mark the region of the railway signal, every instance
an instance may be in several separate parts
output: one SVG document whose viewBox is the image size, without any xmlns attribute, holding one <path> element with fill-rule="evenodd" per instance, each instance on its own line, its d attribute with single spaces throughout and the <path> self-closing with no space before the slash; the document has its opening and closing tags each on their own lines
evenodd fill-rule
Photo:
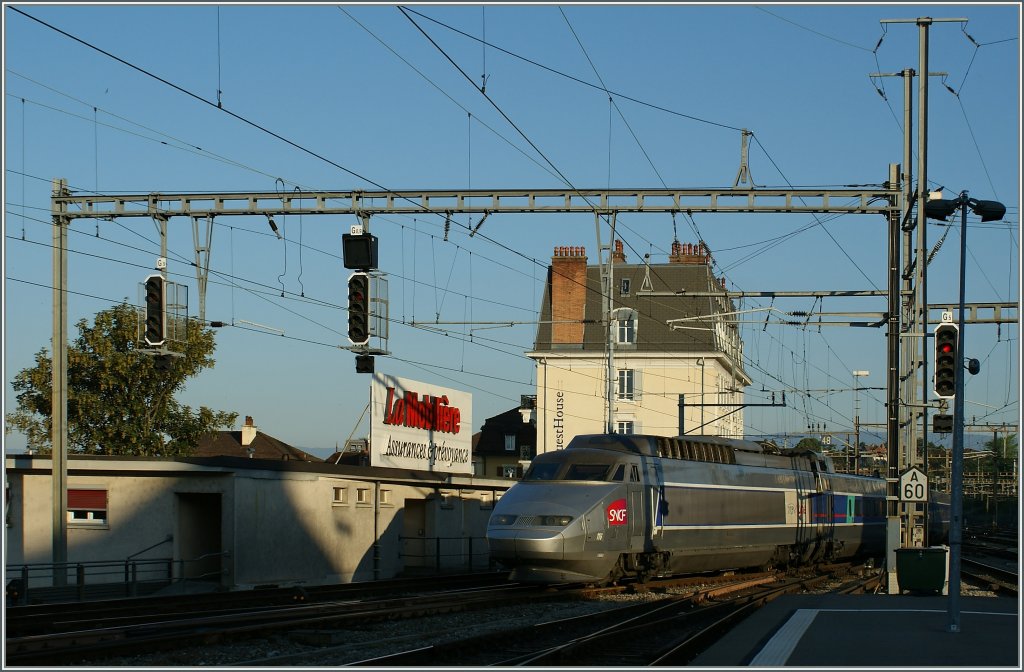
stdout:
<svg viewBox="0 0 1024 672">
<path fill-rule="evenodd" d="M 937 326 L 934 333 L 935 358 L 934 365 L 934 393 L 940 398 L 954 398 L 956 393 L 957 378 L 960 374 L 958 362 L 958 351 L 959 329 L 954 323 L 942 323 Z"/>
<path fill-rule="evenodd" d="M 370 278 L 368 274 L 363 272 L 356 272 L 349 277 L 348 286 L 348 339 L 354 345 L 364 345 L 369 342 L 370 334 Z"/>
<path fill-rule="evenodd" d="M 152 346 L 160 346 L 164 344 L 166 339 L 165 304 L 166 291 L 165 280 L 161 274 L 152 274 L 146 278 L 145 285 L 146 319 L 144 337 L 146 344 Z"/>
</svg>

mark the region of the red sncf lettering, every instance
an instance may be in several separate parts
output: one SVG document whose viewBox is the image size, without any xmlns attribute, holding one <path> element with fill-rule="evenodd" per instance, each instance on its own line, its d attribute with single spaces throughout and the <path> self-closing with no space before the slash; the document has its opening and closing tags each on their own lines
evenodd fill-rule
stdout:
<svg viewBox="0 0 1024 672">
<path fill-rule="evenodd" d="M 627 524 L 627 507 L 625 497 L 610 503 L 606 510 L 608 525 L 613 526 L 619 526 Z"/>
</svg>

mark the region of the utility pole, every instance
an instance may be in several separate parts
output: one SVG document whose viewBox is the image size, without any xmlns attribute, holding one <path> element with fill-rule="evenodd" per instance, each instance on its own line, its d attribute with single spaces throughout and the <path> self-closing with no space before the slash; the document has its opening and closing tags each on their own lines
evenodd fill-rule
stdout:
<svg viewBox="0 0 1024 672">
<path fill-rule="evenodd" d="M 927 247 L 927 241 L 925 205 L 929 195 L 927 178 L 928 84 L 929 74 L 928 65 L 929 27 L 935 22 L 967 22 L 966 18 L 934 19 L 930 17 L 919 17 L 915 19 L 884 19 L 879 23 L 914 23 L 919 29 L 918 108 L 918 167 L 916 196 L 917 206 L 917 241 L 915 273 L 916 277 L 913 327 L 916 333 L 922 334 L 919 354 L 921 402 L 921 438 L 923 464 L 928 465 L 928 415 L 927 411 L 928 387 L 928 354 Z M 912 507 L 908 511 L 906 532 L 903 536 L 898 498 L 889 502 L 887 533 L 887 565 L 889 594 L 899 594 L 897 574 L 895 564 L 895 547 L 902 538 L 905 544 L 912 539 Z M 894 462 L 890 461 L 890 473 L 888 497 L 898 496 L 897 490 L 892 481 Z M 907 463 L 911 463 L 910 450 L 916 458 L 916 445 L 906 445 Z M 904 152 L 909 174 L 909 163 L 907 153 L 909 141 L 905 140 Z M 927 528 L 927 517 L 923 526 Z"/>
<path fill-rule="evenodd" d="M 67 461 L 68 445 L 67 416 L 68 396 L 67 383 L 68 347 L 68 309 L 67 300 L 68 262 L 68 237 L 69 219 L 63 215 L 67 205 L 56 205 L 53 212 L 53 301 L 51 419 L 52 540 L 53 586 L 65 586 L 67 581 Z M 69 195 L 66 179 L 54 179 L 53 184 L 53 197 Z"/>
</svg>

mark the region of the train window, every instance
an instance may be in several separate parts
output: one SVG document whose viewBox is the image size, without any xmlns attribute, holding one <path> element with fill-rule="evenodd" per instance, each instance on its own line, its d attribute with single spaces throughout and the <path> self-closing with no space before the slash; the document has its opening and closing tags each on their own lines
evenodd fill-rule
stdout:
<svg viewBox="0 0 1024 672">
<path fill-rule="evenodd" d="M 624 480 L 624 464 L 619 464 L 610 480 L 615 481 L 620 481 L 620 482 Z"/>
<path fill-rule="evenodd" d="M 547 463 L 534 461 L 524 476 L 524 480 L 554 480 L 562 464 L 557 462 Z"/>
<path fill-rule="evenodd" d="M 639 482 L 640 480 L 639 474 L 639 470 L 638 466 L 634 464 L 635 465 L 631 465 L 630 482 Z"/>
<path fill-rule="evenodd" d="M 570 464 L 566 472 L 563 480 L 583 480 L 598 481 L 605 480 L 606 475 L 610 469 L 610 465 L 604 464 L 584 463 L 582 464 Z"/>
</svg>

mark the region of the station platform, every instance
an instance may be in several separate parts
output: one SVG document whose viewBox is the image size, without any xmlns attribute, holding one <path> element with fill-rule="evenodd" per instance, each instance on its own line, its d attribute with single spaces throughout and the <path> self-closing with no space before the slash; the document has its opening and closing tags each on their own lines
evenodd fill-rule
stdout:
<svg viewBox="0 0 1024 672">
<path fill-rule="evenodd" d="M 1006 597 L 961 597 L 959 603 L 959 632 L 949 632 L 948 597 L 905 595 L 823 595 L 785 595 L 770 603 L 745 620 L 690 663 L 689 667 L 802 667 L 818 669 L 832 667 L 932 668 L 937 667 L 967 667 L 973 670 L 1006 668 L 1021 669 L 1019 600 Z"/>
</svg>

